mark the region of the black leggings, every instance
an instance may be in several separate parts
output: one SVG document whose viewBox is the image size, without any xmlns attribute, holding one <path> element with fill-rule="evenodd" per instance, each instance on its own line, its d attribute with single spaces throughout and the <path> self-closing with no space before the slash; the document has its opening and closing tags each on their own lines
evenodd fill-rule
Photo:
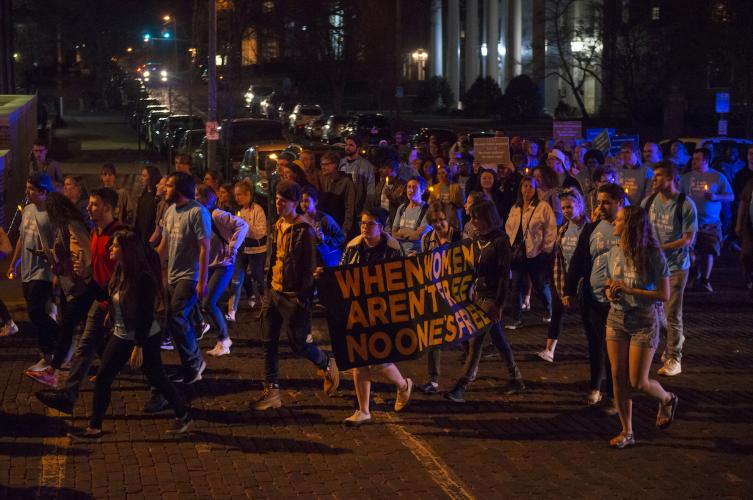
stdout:
<svg viewBox="0 0 753 500">
<path fill-rule="evenodd" d="M 112 335 L 107 343 L 96 379 L 89 427 L 96 429 L 101 429 L 103 419 L 111 400 L 111 386 L 118 373 L 128 361 L 134 346 L 134 342 Z M 161 362 L 160 335 L 151 335 L 143 346 L 143 359 L 142 370 L 151 386 L 157 388 L 162 395 L 164 395 L 175 411 L 176 417 L 181 418 L 187 413 L 184 399 L 167 377 Z"/>
<path fill-rule="evenodd" d="M 12 320 L 12 318 L 6 306 L 2 300 L 0 300 L 0 324 L 4 325 Z"/>
</svg>

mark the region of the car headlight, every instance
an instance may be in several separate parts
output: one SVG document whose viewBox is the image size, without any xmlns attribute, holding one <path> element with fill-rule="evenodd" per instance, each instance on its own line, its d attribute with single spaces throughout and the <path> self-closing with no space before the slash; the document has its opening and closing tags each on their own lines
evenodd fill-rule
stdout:
<svg viewBox="0 0 753 500">
<path fill-rule="evenodd" d="M 142 72 L 143 77 L 148 78 L 151 76 L 151 72 L 148 70 L 144 70 L 143 74 Z"/>
<path fill-rule="evenodd" d="M 168 72 L 165 70 L 161 70 L 160 72 L 160 76 L 165 77 L 169 76 L 168 75 Z"/>
</svg>

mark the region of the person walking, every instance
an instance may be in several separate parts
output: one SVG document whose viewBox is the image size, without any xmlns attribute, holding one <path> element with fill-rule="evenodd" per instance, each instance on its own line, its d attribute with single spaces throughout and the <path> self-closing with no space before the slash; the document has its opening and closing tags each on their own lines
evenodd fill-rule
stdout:
<svg viewBox="0 0 753 500">
<path fill-rule="evenodd" d="M 134 219 L 134 227 L 145 241 L 149 239 L 155 231 L 157 218 L 157 212 L 160 199 L 157 193 L 157 186 L 162 178 L 162 174 L 158 168 L 153 166 L 147 166 L 142 169 L 140 179 L 143 189 L 141 194 L 137 200 Z"/>
<path fill-rule="evenodd" d="M 339 265 L 364 264 L 374 264 L 402 258 L 403 252 L 398 242 L 384 231 L 388 216 L 388 212 L 381 208 L 372 208 L 362 213 L 360 221 L 361 235 L 350 241 L 347 245 Z M 395 363 L 385 363 L 381 364 L 354 368 L 353 376 L 358 408 L 350 417 L 344 419 L 343 424 L 350 426 L 358 426 L 371 422 L 372 418 L 370 411 L 370 394 L 372 378 L 377 374 L 394 384 L 397 390 L 394 411 L 399 412 L 406 408 L 410 402 L 414 385 L 412 380 L 403 376 Z"/>
<path fill-rule="evenodd" d="M 607 260 L 607 284 L 604 291 L 610 305 L 606 327 L 606 341 L 611 367 L 616 405 L 622 427 L 622 432 L 610 440 L 610 446 L 621 449 L 635 444 L 632 417 L 632 397 L 635 392 L 641 392 L 660 401 L 655 425 L 660 429 L 668 429 L 675 418 L 679 398 L 664 389 L 658 381 L 649 378 L 649 369 L 659 342 L 658 302 L 668 302 L 670 291 L 670 273 L 666 260 L 653 232 L 648 214 L 642 207 L 632 206 L 625 208 L 617 214 L 614 220 L 614 235 L 620 242 L 609 250 Z"/>
<path fill-rule="evenodd" d="M 328 267 L 337 266 L 340 261 L 342 254 L 342 248 L 345 242 L 345 235 L 331 216 L 317 209 L 318 199 L 318 192 L 310 185 L 302 189 L 302 196 L 300 207 L 302 214 L 308 221 L 315 230 L 316 240 L 317 257 L 318 264 Z"/>
<path fill-rule="evenodd" d="M 341 228 L 346 237 L 355 231 L 354 225 L 356 210 L 356 189 L 352 179 L 345 173 L 338 170 L 339 158 L 335 152 L 329 151 L 323 154 L 320 161 L 322 176 L 319 208 L 333 218 Z"/>
<path fill-rule="evenodd" d="M 264 354 L 264 387 L 260 397 L 252 407 L 258 411 L 282 406 L 279 385 L 279 339 L 282 329 L 283 322 L 287 323 L 288 340 L 293 353 L 308 360 L 317 367 L 324 380 L 324 394 L 332 396 L 339 385 L 339 373 L 336 362 L 314 344 L 305 342 L 311 330 L 311 309 L 314 290 L 314 273 L 316 266 L 316 239 L 313 227 L 296 210 L 301 198 L 301 189 L 298 184 L 284 180 L 277 183 L 275 203 L 279 218 L 275 224 L 267 264 L 267 291 L 263 299 L 261 315 L 261 332 Z"/>
<path fill-rule="evenodd" d="M 216 357 L 230 354 L 231 340 L 228 333 L 228 327 L 224 316 L 217 303 L 229 284 L 233 275 L 238 250 L 242 244 L 248 230 L 248 224 L 242 219 L 216 207 L 217 197 L 213 189 L 206 185 L 202 184 L 196 186 L 196 200 L 209 211 L 211 218 L 211 236 L 209 254 L 207 292 L 201 303 L 202 310 L 208 312 L 217 330 L 217 342 L 213 349 L 207 351 L 208 355 Z"/>
<path fill-rule="evenodd" d="M 508 384 L 502 389 L 506 394 L 511 395 L 525 390 L 525 385 L 519 369 L 515 361 L 512 349 L 502 326 L 502 313 L 506 295 L 510 270 L 511 250 L 508 237 L 501 228 L 502 223 L 493 202 L 486 200 L 475 203 L 471 208 L 471 217 L 480 235 L 474 240 L 476 261 L 475 266 L 476 271 L 474 283 L 473 300 L 476 305 L 481 308 L 492 321 L 491 327 L 470 339 L 469 350 L 461 375 L 453 389 L 445 394 L 445 398 L 453 402 L 465 403 L 465 393 L 476 378 L 481 357 L 483 342 L 487 331 L 505 363 L 508 371 Z"/>
<path fill-rule="evenodd" d="M 85 429 L 68 433 L 68 437 L 75 442 L 99 442 L 103 435 L 102 424 L 111 399 L 111 386 L 120 371 L 128 362 L 132 369 L 142 369 L 150 384 L 162 393 L 175 412 L 175 421 L 166 433 L 176 435 L 186 433 L 191 423 L 191 417 L 183 397 L 166 376 L 161 360 L 159 326 L 154 317 L 157 296 L 160 292 L 160 271 L 159 258 L 151 248 L 146 245 L 138 234 L 130 230 L 121 230 L 114 234 L 109 257 L 118 264 L 108 287 L 110 302 L 109 314 L 113 324 L 113 332 L 105 346 L 100 367 L 97 373 L 89 422 Z"/>
</svg>

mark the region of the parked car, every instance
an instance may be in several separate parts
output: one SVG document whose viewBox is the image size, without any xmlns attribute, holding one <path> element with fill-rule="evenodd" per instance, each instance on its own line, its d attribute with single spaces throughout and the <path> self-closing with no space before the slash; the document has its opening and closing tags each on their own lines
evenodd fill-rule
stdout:
<svg viewBox="0 0 753 500">
<path fill-rule="evenodd" d="M 391 133 L 389 123 L 386 117 L 379 113 L 359 113 L 352 116 L 341 132 L 343 137 L 354 135 L 358 138 L 365 144 L 377 144 L 382 140 L 391 140 Z"/>
<path fill-rule="evenodd" d="M 343 131 L 346 125 L 349 120 L 349 116 L 341 115 L 330 115 L 322 128 L 322 134 L 321 141 L 327 144 L 331 144 L 342 141 Z"/>
<path fill-rule="evenodd" d="M 245 107 L 253 114 L 258 113 L 261 101 L 266 96 L 270 94 L 274 91 L 273 87 L 260 85 L 251 84 L 244 95 Z"/>
<path fill-rule="evenodd" d="M 305 133 L 306 137 L 312 140 L 321 140 L 322 136 L 322 127 L 326 124 L 327 120 L 327 115 L 321 115 L 314 120 L 310 121 L 305 127 Z"/>
<path fill-rule="evenodd" d="M 225 120 L 220 128 L 220 138 L 218 146 L 218 157 L 227 169 L 225 173 L 232 174 L 238 170 L 248 147 L 252 144 L 275 143 L 287 142 L 282 126 L 274 121 L 250 118 L 241 119 Z"/>
<path fill-rule="evenodd" d="M 446 144 L 453 145 L 457 140 L 457 134 L 454 130 L 441 128 L 421 128 L 411 137 L 410 142 L 413 147 L 416 147 L 420 142 L 428 143 L 430 137 L 435 136 L 437 137 L 439 144 Z"/>
<path fill-rule="evenodd" d="M 319 118 L 323 113 L 321 107 L 318 105 L 309 105 L 298 103 L 293 109 L 288 118 L 288 125 L 291 132 L 295 134 L 303 132 L 307 124 Z"/>
<path fill-rule="evenodd" d="M 187 130 L 182 134 L 175 150 L 175 154 L 185 154 L 192 155 L 194 151 L 200 147 L 202 140 L 205 136 L 205 131 L 202 127 L 202 129 Z"/>
<path fill-rule="evenodd" d="M 160 129 L 160 142 L 157 148 L 162 152 L 166 152 L 168 149 L 173 148 L 177 145 L 176 137 L 179 131 L 204 128 L 204 121 L 200 116 L 194 115 L 187 115 L 172 115 L 167 118 L 164 131 Z"/>
<path fill-rule="evenodd" d="M 156 133 L 159 119 L 162 118 L 166 118 L 170 116 L 170 112 L 166 110 L 152 110 L 147 116 L 144 129 L 145 133 L 145 140 L 147 143 L 156 147 L 155 139 L 160 135 Z"/>
<path fill-rule="evenodd" d="M 259 112 L 262 117 L 271 120 L 280 119 L 278 112 L 280 105 L 289 101 L 289 97 L 280 93 L 280 92 L 275 91 L 262 98 L 259 104 Z"/>
</svg>

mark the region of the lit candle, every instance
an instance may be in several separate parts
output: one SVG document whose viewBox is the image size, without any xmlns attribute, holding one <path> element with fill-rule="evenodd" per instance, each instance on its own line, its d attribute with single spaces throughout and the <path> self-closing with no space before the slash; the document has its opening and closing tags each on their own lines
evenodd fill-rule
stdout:
<svg viewBox="0 0 753 500">
<path fill-rule="evenodd" d="M 429 189 L 430 192 L 433 192 L 434 191 L 434 187 L 432 186 L 430 186 Z"/>
<path fill-rule="evenodd" d="M 389 177 L 385 177 L 385 184 L 388 185 L 389 185 Z"/>
<path fill-rule="evenodd" d="M 525 171 L 525 175 L 529 175 L 529 172 L 530 170 L 527 166 L 524 171 Z"/>
<path fill-rule="evenodd" d="M 708 184 L 704 184 L 704 191 L 707 192 L 709 191 L 709 187 Z"/>
<path fill-rule="evenodd" d="M 20 213 L 23 209 L 22 205 L 18 205 L 17 208 Z"/>
<path fill-rule="evenodd" d="M 629 187 L 625 186 L 627 187 L 624 187 L 624 192 L 627 194 L 629 194 L 630 190 L 629 191 Z"/>
</svg>

